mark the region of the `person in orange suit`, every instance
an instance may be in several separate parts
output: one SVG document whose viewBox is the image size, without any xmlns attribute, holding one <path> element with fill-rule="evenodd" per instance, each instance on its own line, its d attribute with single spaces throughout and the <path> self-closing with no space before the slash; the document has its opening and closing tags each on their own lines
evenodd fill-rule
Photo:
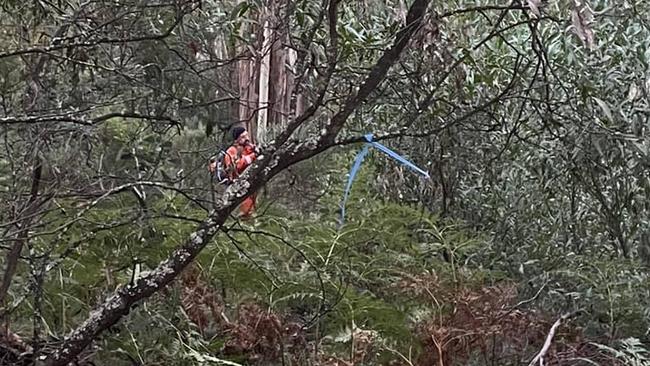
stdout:
<svg viewBox="0 0 650 366">
<path fill-rule="evenodd" d="M 232 130 L 233 144 L 226 151 L 224 158 L 224 164 L 227 170 L 230 180 L 233 181 L 249 166 L 256 160 L 255 146 L 251 143 L 248 131 L 242 127 L 236 127 Z M 252 215 L 255 209 L 256 194 L 253 193 L 243 201 L 240 206 L 241 218 L 245 219 L 249 219 Z M 209 165 L 210 172 L 214 173 L 216 166 L 216 161 Z"/>
</svg>

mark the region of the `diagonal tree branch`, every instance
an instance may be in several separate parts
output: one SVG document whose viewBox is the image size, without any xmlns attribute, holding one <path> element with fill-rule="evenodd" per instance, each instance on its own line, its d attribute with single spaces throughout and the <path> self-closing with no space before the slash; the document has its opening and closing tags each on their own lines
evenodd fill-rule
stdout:
<svg viewBox="0 0 650 366">
<path fill-rule="evenodd" d="M 368 76 L 356 92 L 347 99 L 343 107 L 332 119 L 326 128 L 326 132 L 322 135 L 320 143 L 332 143 L 343 127 L 346 120 L 359 105 L 364 102 L 377 87 L 384 78 L 391 66 L 398 61 L 400 54 L 408 44 L 411 38 L 420 27 L 424 15 L 429 2 L 428 0 L 415 0 L 410 7 L 406 17 L 406 25 L 398 31 L 394 43 L 380 58 L 371 70 Z"/>
</svg>

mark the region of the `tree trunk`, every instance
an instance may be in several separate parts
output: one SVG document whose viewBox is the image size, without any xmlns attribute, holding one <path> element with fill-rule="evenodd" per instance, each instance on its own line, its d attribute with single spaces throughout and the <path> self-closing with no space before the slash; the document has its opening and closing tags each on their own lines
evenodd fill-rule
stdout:
<svg viewBox="0 0 650 366">
<path fill-rule="evenodd" d="M 286 0 L 276 0 L 272 6 L 271 21 L 273 34 L 271 36 L 271 65 L 269 77 L 269 131 L 275 136 L 278 132 L 283 130 L 287 123 L 291 112 L 291 94 L 295 87 L 295 76 L 288 70 L 292 70 L 296 64 L 296 54 L 295 50 L 285 46 L 289 41 L 288 29 L 283 25 L 282 12 L 283 7 L 287 6 Z M 296 106 L 295 117 L 303 113 L 303 95 L 297 95 L 298 101 Z"/>
<path fill-rule="evenodd" d="M 269 5 L 259 16 L 259 23 L 264 24 L 263 29 L 257 30 L 242 27 L 242 35 L 255 31 L 259 33 L 261 41 L 251 47 L 254 51 L 249 58 L 240 60 L 236 71 L 240 95 L 238 120 L 247 127 L 256 143 L 263 143 L 276 137 L 277 133 L 286 125 L 290 111 L 290 101 L 291 93 L 294 88 L 294 75 L 287 71 L 288 67 L 292 68 L 296 62 L 296 52 L 284 45 L 289 41 L 288 30 L 284 24 L 282 14 L 287 4 L 286 0 L 272 0 Z M 303 97 L 299 95 L 295 114 L 300 115 L 304 109 Z M 250 52 L 250 48 L 246 48 L 244 44 L 238 46 L 239 53 Z"/>
<path fill-rule="evenodd" d="M 238 124 L 246 127 L 250 134 L 254 143 L 256 134 L 256 119 L 258 107 L 259 69 L 258 47 L 254 44 L 240 43 L 234 46 L 236 55 L 239 59 L 235 70 L 237 82 L 237 88 L 239 92 L 239 105 Z M 252 26 L 242 23 L 240 30 L 240 37 L 245 39 L 246 35 L 259 31 Z M 238 0 L 238 4 L 244 1 Z M 253 13 L 251 17 L 256 17 Z"/>
<path fill-rule="evenodd" d="M 287 51 L 282 44 L 284 37 L 276 34 L 271 51 L 272 55 L 271 65 L 270 82 L 270 122 L 273 126 L 275 130 L 281 129 L 286 121 L 286 116 L 288 112 L 288 99 L 287 90 L 289 89 L 290 83 L 286 70 L 287 62 Z"/>
<path fill-rule="evenodd" d="M 296 78 L 294 72 L 297 61 L 297 54 L 295 50 L 290 48 L 286 50 L 287 61 L 286 66 L 284 69 L 286 73 L 286 79 L 287 81 L 285 109 L 284 109 L 287 113 L 291 113 L 291 96 L 293 92 L 296 87 L 295 82 Z M 296 96 L 297 97 L 294 116 L 295 117 L 299 116 L 303 114 L 305 110 L 304 105 L 304 95 L 301 93 Z M 288 119 L 289 115 L 285 115 L 284 124 Z"/>
<path fill-rule="evenodd" d="M 254 139 L 256 130 L 255 119 L 257 108 L 257 90 L 258 84 L 256 81 L 256 63 L 254 59 L 253 60 L 254 54 L 249 57 L 246 57 L 239 61 L 237 70 L 239 83 L 239 123 L 244 125 L 251 133 L 251 135 Z"/>
<path fill-rule="evenodd" d="M 267 136 L 267 132 L 269 119 L 269 81 L 271 62 L 271 44 L 273 41 L 273 32 L 270 27 L 269 16 L 265 13 L 264 15 L 267 19 L 264 23 L 263 41 L 260 53 L 261 60 L 260 65 L 260 69 L 258 81 L 259 83 L 259 95 L 257 119 L 257 132 L 256 130 L 257 143 L 264 143 Z"/>
</svg>

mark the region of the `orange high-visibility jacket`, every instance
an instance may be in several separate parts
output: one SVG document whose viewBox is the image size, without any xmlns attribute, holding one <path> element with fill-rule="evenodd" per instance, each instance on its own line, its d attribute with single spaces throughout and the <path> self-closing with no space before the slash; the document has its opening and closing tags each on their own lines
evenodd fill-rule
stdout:
<svg viewBox="0 0 650 366">
<path fill-rule="evenodd" d="M 256 157 L 254 149 L 251 145 L 243 146 L 237 146 L 233 145 L 227 149 L 226 154 L 224 158 L 224 162 L 226 167 L 234 167 L 234 169 L 230 169 L 229 173 L 231 179 L 234 179 L 242 173 L 251 163 L 246 162 L 245 157 L 249 157 L 251 162 L 255 161 Z"/>
</svg>

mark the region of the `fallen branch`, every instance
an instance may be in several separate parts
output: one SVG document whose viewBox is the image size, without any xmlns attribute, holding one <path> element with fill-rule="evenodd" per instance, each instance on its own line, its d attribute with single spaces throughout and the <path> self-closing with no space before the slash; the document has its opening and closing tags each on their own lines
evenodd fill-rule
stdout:
<svg viewBox="0 0 650 366">
<path fill-rule="evenodd" d="M 566 313 L 559 318 L 552 326 L 547 336 L 544 344 L 542 348 L 539 353 L 535 356 L 528 366 L 533 366 L 538 361 L 540 366 L 544 365 L 543 357 L 545 356 L 549 349 L 558 327 L 564 322 L 577 315 L 580 311 L 573 311 L 575 312 Z"/>
</svg>

